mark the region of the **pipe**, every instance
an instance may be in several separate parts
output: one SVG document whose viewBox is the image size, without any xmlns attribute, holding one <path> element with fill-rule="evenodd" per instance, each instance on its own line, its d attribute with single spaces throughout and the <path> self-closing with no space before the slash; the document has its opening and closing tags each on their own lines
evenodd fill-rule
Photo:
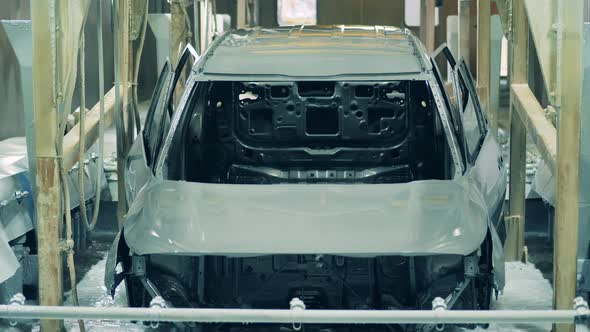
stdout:
<svg viewBox="0 0 590 332">
<path fill-rule="evenodd" d="M 587 307 L 582 310 L 508 310 L 486 311 L 462 310 L 302 310 L 266 309 L 213 309 L 191 308 L 153 308 L 103 307 L 33 306 L 29 305 L 20 306 L 0 305 L 0 318 L 23 319 L 32 319 L 36 318 L 47 319 L 120 320 L 184 322 L 249 323 L 297 323 L 330 324 L 436 324 L 440 323 L 451 324 L 518 323 L 574 323 L 581 319 L 588 319 L 590 312 Z"/>
<path fill-rule="evenodd" d="M 99 117 L 98 156 L 97 167 L 96 184 L 95 201 L 92 219 L 91 223 L 89 224 L 85 215 L 83 215 L 84 225 L 88 231 L 92 231 L 95 227 L 98 220 L 98 213 L 100 208 L 101 194 L 101 182 L 103 171 L 104 145 L 104 115 L 105 109 L 104 94 L 104 65 L 103 42 L 103 18 L 102 3 L 98 2 L 97 40 L 98 44 L 98 61 L 99 83 Z M 81 129 L 80 134 L 85 136 L 84 132 Z M 82 144 L 80 144 L 81 152 L 83 148 Z M 80 206 L 82 206 L 82 200 L 80 200 Z M 83 186 L 79 186 L 80 188 L 84 188 Z"/>
</svg>

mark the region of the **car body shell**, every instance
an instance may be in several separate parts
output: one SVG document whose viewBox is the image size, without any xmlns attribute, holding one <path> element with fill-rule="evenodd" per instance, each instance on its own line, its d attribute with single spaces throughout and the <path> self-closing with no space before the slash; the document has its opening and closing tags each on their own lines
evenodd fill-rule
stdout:
<svg viewBox="0 0 590 332">
<path fill-rule="evenodd" d="M 476 251 L 488 236 L 492 238 L 495 287 L 502 289 L 504 285 L 504 257 L 498 229 L 502 227 L 501 217 L 506 185 L 506 175 L 499 146 L 479 104 L 472 80 L 463 62 L 453 63 L 453 73 L 468 82 L 469 92 L 479 115 L 482 134 L 477 140 L 475 154 L 468 155 L 461 146 L 465 144 L 465 136 L 460 134 L 462 123 L 449 107 L 448 98 L 439 78 L 440 72 L 425 52 L 423 46 L 409 31 L 390 27 L 347 27 L 335 26 L 240 30 L 222 35 L 200 58 L 191 50 L 186 51 L 182 58 L 194 57 L 195 61 L 178 106 L 165 122 L 157 158 L 147 155 L 143 136 L 136 140 L 127 158 L 126 189 L 130 207 L 123 229 L 115 241 L 108 258 L 105 280 L 108 290 L 116 287 L 115 268 L 124 246 L 134 255 L 168 254 L 199 256 L 203 255 L 252 256 L 256 255 L 318 253 L 362 257 L 385 255 L 417 256 L 443 254 L 469 255 Z M 173 138 L 189 99 L 190 91 L 202 82 L 225 80 L 289 81 L 294 80 L 428 80 L 452 156 L 454 175 L 451 180 L 427 180 L 398 184 L 316 184 L 312 185 L 280 184 L 268 186 L 201 183 L 167 180 L 166 174 Z M 163 88 L 154 94 L 153 108 L 164 108 L 177 79 L 169 69 L 164 69 Z M 351 68 L 348 63 L 363 63 Z"/>
</svg>

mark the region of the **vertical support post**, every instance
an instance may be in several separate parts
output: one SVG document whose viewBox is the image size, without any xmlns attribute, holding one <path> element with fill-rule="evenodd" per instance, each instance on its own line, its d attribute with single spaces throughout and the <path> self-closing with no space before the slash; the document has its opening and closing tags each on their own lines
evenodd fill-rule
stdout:
<svg viewBox="0 0 590 332">
<path fill-rule="evenodd" d="M 493 132 L 495 133 L 497 126 L 497 117 L 496 110 L 490 110 L 490 68 L 491 64 L 490 60 L 491 38 L 491 5 L 490 0 L 479 0 L 477 3 L 477 84 L 478 94 L 480 98 L 481 104 L 487 113 Z"/>
<path fill-rule="evenodd" d="M 185 20 L 182 5 L 180 1 L 171 1 L 170 4 L 171 19 L 170 40 L 170 53 L 171 65 L 175 68 L 177 64 L 180 54 L 184 48 L 185 32 Z"/>
<path fill-rule="evenodd" d="M 200 27 L 200 18 L 199 14 L 200 4 L 199 6 L 200 1 L 199 0 L 195 0 L 193 3 L 193 37 L 195 45 L 194 46 L 198 53 L 198 54 L 202 54 L 201 42 L 200 33 L 199 35 Z"/>
<path fill-rule="evenodd" d="M 209 0 L 200 0 L 199 3 L 200 9 L 199 7 L 200 39 L 201 54 L 205 52 L 209 44 Z"/>
<path fill-rule="evenodd" d="M 557 1 L 557 6 L 562 6 L 558 11 L 558 36 L 562 43 L 562 54 L 567 55 L 560 57 L 561 67 L 557 80 L 561 86 L 561 107 L 559 111 L 557 161 L 557 186 L 554 255 L 554 269 L 555 309 L 562 309 L 570 307 L 576 292 L 576 267 L 579 213 L 579 195 L 580 119 L 583 69 L 582 64 L 583 19 L 584 1 Z M 563 332 L 575 331 L 573 324 L 556 324 L 556 331 Z"/>
<path fill-rule="evenodd" d="M 238 28 L 242 28 L 247 27 L 248 23 L 247 16 L 247 12 L 248 0 L 237 0 L 236 17 L 236 27 Z"/>
<path fill-rule="evenodd" d="M 420 30 L 420 38 L 424 45 L 428 53 L 432 53 L 435 48 L 435 0 L 422 0 L 421 5 Z"/>
<path fill-rule="evenodd" d="M 37 222 L 37 232 L 39 264 L 39 305 L 58 306 L 62 304 L 62 259 L 59 247 L 61 218 L 61 189 L 57 155 L 56 150 L 57 126 L 58 121 L 56 100 L 53 94 L 56 83 L 56 79 L 53 65 L 55 50 L 51 40 L 55 40 L 55 20 L 60 11 L 56 10 L 54 1 L 31 1 L 31 11 L 33 42 L 33 96 L 35 143 L 36 176 L 35 195 Z M 41 331 L 59 331 L 62 327 L 62 322 L 58 320 L 41 320 Z"/>
<path fill-rule="evenodd" d="M 459 24 L 458 31 L 458 40 L 459 48 L 458 46 L 459 53 L 457 58 L 463 57 L 469 68 L 470 62 L 470 17 L 470 12 L 471 0 L 458 0 L 458 20 Z"/>
<path fill-rule="evenodd" d="M 128 23 L 129 19 L 128 10 L 128 0 L 113 0 L 113 19 L 114 33 L 116 40 L 114 44 L 115 68 L 115 84 L 116 106 L 115 122 L 117 130 L 117 175 L 118 197 L 117 215 L 120 228 L 122 226 L 127 209 L 125 183 L 125 159 L 128 149 L 126 123 L 130 124 L 127 110 L 128 72 Z M 122 96 L 119 95 L 122 91 Z"/>
<path fill-rule="evenodd" d="M 132 0 L 123 0 L 122 3 L 125 6 L 121 8 L 123 16 L 121 22 L 122 23 L 120 32 L 122 33 L 121 43 L 122 57 L 120 58 L 121 64 L 120 68 L 122 77 L 122 84 L 124 87 L 122 96 L 123 106 L 123 113 L 125 116 L 126 129 L 125 130 L 125 157 L 135 137 L 135 126 L 134 115 L 129 100 L 130 82 L 133 76 L 132 71 L 133 61 L 132 63 L 133 54 L 132 44 L 130 36 L 130 23 Z"/>
<path fill-rule="evenodd" d="M 522 120 L 518 115 L 511 99 L 510 108 L 510 166 L 509 189 L 509 215 L 506 220 L 507 237 L 505 247 L 505 257 L 507 261 L 518 261 L 523 259 L 524 245 L 525 213 L 526 150 L 526 128 Z M 525 8 L 524 0 L 513 0 L 513 26 L 511 78 L 511 84 L 528 83 L 528 26 Z"/>
</svg>

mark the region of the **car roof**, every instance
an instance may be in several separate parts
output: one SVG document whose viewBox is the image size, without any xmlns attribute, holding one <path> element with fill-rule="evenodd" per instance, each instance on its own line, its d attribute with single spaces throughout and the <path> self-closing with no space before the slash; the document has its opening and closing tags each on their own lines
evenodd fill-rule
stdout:
<svg viewBox="0 0 590 332">
<path fill-rule="evenodd" d="M 255 28 L 235 30 L 224 35 L 217 40 L 206 53 L 200 68 L 201 73 L 205 75 L 256 76 L 274 76 L 308 78 L 312 79 L 342 76 L 359 78 L 377 75 L 383 76 L 400 75 L 415 75 L 424 72 L 423 47 L 411 34 L 409 30 L 391 26 L 338 26 L 297 26 L 273 28 Z"/>
</svg>

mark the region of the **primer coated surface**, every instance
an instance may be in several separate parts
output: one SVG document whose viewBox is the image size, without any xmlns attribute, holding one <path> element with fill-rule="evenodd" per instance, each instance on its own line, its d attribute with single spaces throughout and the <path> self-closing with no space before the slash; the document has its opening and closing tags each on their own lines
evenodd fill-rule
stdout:
<svg viewBox="0 0 590 332">
<path fill-rule="evenodd" d="M 463 178 L 456 181 L 418 181 L 406 184 L 352 185 L 241 185 L 209 184 L 166 181 L 153 181 L 141 191 L 129 212 L 124 231 L 126 242 L 135 254 L 180 253 L 190 255 L 224 255 L 309 254 L 316 253 L 357 256 L 451 254 L 468 254 L 478 249 L 487 233 L 487 211 L 485 204 L 470 183 Z"/>
<path fill-rule="evenodd" d="M 420 73 L 423 69 L 416 56 L 414 48 L 406 31 L 396 27 L 380 26 L 297 26 L 291 27 L 242 29 L 232 32 L 211 47 L 202 70 L 206 75 L 256 75 L 307 76 L 311 77 L 341 75 L 360 75 L 364 77 L 375 75 Z"/>
</svg>

